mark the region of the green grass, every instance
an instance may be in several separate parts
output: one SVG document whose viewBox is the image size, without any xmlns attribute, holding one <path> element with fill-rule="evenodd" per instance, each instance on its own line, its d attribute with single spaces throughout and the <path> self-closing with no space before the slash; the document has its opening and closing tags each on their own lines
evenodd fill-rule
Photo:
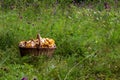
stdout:
<svg viewBox="0 0 120 80">
<path fill-rule="evenodd" d="M 0 14 L 0 80 L 19 80 L 25 77 L 29 78 L 29 80 L 33 80 L 31 79 L 36 78 L 39 80 L 99 80 L 119 80 L 120 78 L 120 50 L 119 52 L 120 46 L 120 16 L 119 7 L 117 11 L 113 9 L 109 11 L 104 10 L 100 11 L 98 9 L 80 8 L 73 5 L 65 6 L 65 9 L 61 8 L 61 5 L 58 4 L 58 5 L 54 7 L 50 6 L 51 7 L 46 7 L 46 5 L 42 5 L 36 10 L 31 6 L 26 8 L 2 11 L 1 9 Z M 40 33 L 42 37 L 48 37 L 53 38 L 56 42 L 57 48 L 53 57 L 48 59 L 48 58 L 44 56 L 34 57 L 24 56 L 26 57 L 20 57 L 18 46 L 18 43 L 22 40 L 28 40 L 34 38 L 36 38 L 36 33 Z"/>
</svg>

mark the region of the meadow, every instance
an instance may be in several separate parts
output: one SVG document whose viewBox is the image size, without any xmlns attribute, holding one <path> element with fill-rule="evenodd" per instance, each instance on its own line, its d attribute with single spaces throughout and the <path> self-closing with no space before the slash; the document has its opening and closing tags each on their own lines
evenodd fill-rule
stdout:
<svg viewBox="0 0 120 80">
<path fill-rule="evenodd" d="M 5 7 L 4 8 L 0 7 L 0 80 L 20 80 L 25 77 L 29 80 L 119 80 L 120 78 L 120 22 L 120 7 L 114 8 L 114 4 L 110 2 L 111 8 L 108 10 L 104 9 L 104 4 L 103 2 L 95 4 L 96 3 L 92 3 L 92 8 L 87 4 L 83 6 L 79 6 L 71 3 L 55 3 L 50 0 L 52 3 L 41 1 L 36 2 L 38 5 L 30 4 L 26 6 L 22 3 L 21 7 L 16 1 L 16 5 L 9 8 Z M 55 40 L 57 48 L 52 59 L 45 56 L 38 56 L 34 57 L 28 56 L 21 57 L 19 51 L 18 45 L 21 40 L 27 40 L 35 38 L 38 33 L 40 33 L 42 37 L 47 37 L 52 38 Z"/>
</svg>

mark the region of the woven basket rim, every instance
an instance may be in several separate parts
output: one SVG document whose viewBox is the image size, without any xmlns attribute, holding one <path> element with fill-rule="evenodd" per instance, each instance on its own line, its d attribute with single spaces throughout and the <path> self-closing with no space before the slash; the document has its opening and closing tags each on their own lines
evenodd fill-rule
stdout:
<svg viewBox="0 0 120 80">
<path fill-rule="evenodd" d="M 56 49 L 56 46 L 51 48 L 48 47 L 48 48 L 36 47 L 30 47 L 30 48 L 18 46 L 19 48 L 30 49 Z"/>
</svg>

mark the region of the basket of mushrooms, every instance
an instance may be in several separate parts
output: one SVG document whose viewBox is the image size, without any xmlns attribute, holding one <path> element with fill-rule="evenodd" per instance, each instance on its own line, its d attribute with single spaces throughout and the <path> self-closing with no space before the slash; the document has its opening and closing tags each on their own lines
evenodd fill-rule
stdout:
<svg viewBox="0 0 120 80">
<path fill-rule="evenodd" d="M 41 34 L 37 34 L 37 39 L 33 39 L 26 41 L 21 41 L 19 44 L 20 55 L 22 56 L 29 55 L 35 56 L 42 55 L 46 55 L 48 57 L 52 57 L 54 52 L 56 48 L 55 41 L 53 39 L 47 38 L 43 38 L 39 35 Z"/>
</svg>

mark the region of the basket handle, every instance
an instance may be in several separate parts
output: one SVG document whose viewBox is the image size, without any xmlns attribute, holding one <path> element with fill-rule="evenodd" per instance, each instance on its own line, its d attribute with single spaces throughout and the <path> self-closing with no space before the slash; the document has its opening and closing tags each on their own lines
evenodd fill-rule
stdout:
<svg viewBox="0 0 120 80">
<path fill-rule="evenodd" d="M 39 47 L 41 47 L 41 38 L 40 34 L 37 34 L 37 38 L 39 41 Z"/>
</svg>

